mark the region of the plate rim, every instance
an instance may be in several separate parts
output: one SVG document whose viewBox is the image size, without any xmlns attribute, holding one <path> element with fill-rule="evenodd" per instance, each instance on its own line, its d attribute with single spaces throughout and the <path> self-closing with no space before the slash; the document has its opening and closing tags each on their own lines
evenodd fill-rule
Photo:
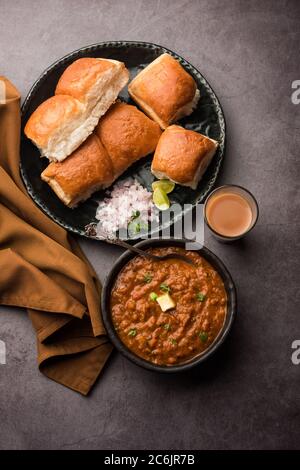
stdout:
<svg viewBox="0 0 300 470">
<path fill-rule="evenodd" d="M 23 130 L 24 126 L 23 117 L 27 110 L 30 100 L 36 93 L 38 86 L 45 76 L 63 64 L 71 58 L 83 52 L 87 52 L 95 50 L 100 47 L 104 48 L 113 47 L 129 47 L 133 45 L 137 47 L 152 49 L 159 49 L 164 53 L 168 53 L 175 58 L 189 70 L 193 72 L 206 87 L 209 91 L 210 96 L 216 106 L 220 128 L 221 142 L 219 142 L 219 156 L 214 173 L 207 183 L 205 191 L 196 197 L 190 208 L 183 209 L 180 213 L 175 215 L 168 225 L 159 226 L 157 230 L 152 231 L 145 234 L 148 238 L 154 237 L 166 228 L 170 228 L 205 199 L 214 187 L 222 165 L 226 148 L 226 122 L 224 112 L 219 100 L 215 92 L 203 74 L 197 68 L 184 58 L 170 49 L 166 47 L 152 42 L 120 40 L 113 41 L 104 41 L 81 47 L 67 54 L 56 60 L 44 70 L 35 81 L 29 90 L 21 106 L 21 137 L 20 148 L 22 148 L 21 143 L 25 136 Z M 21 176 L 24 184 L 29 195 L 37 206 L 52 220 L 69 232 L 86 238 L 91 240 L 104 241 L 106 240 L 90 235 L 80 229 L 73 227 L 54 214 L 52 212 L 43 201 L 36 197 L 36 192 L 26 175 L 28 174 L 22 164 L 22 152 L 20 152 L 20 160 L 19 167 Z M 136 242 L 142 238 L 138 235 L 137 237 L 126 240 Z"/>
</svg>

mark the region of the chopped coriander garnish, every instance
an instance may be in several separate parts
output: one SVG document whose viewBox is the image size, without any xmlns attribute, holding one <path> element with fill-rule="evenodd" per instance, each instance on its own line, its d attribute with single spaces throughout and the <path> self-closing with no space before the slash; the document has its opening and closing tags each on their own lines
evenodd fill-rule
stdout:
<svg viewBox="0 0 300 470">
<path fill-rule="evenodd" d="M 202 302 L 204 301 L 206 297 L 205 294 L 204 294 L 200 292 L 196 294 L 196 297 L 198 301 Z"/>
<path fill-rule="evenodd" d="M 149 296 L 151 300 L 155 301 L 156 300 L 158 296 L 155 292 L 151 292 Z"/>
<path fill-rule="evenodd" d="M 169 329 L 170 331 L 171 325 L 169 324 L 165 324 L 164 323 L 163 328 L 168 331 Z"/>
<path fill-rule="evenodd" d="M 145 274 L 143 279 L 145 283 L 149 283 L 151 282 L 153 277 L 150 273 L 147 273 Z"/>
<path fill-rule="evenodd" d="M 128 333 L 128 336 L 135 337 L 137 334 L 137 329 L 133 328 L 135 329 L 130 329 Z"/>
<path fill-rule="evenodd" d="M 170 288 L 167 284 L 163 283 L 161 284 L 160 285 L 160 290 L 163 290 L 161 291 L 170 293 L 171 289 Z"/>
<path fill-rule="evenodd" d="M 128 227 L 128 231 L 133 234 L 136 234 L 140 232 L 141 230 L 141 223 L 134 220 L 130 222 L 129 221 Z"/>
<path fill-rule="evenodd" d="M 137 211 L 133 211 L 132 214 L 132 219 L 138 218 L 140 215 L 140 211 L 136 210 Z"/>
<path fill-rule="evenodd" d="M 202 342 L 204 343 L 206 342 L 208 338 L 208 334 L 204 331 L 200 331 L 198 335 Z"/>
<path fill-rule="evenodd" d="M 177 345 L 177 341 L 173 338 L 170 338 L 169 341 L 170 341 L 172 345 Z"/>
</svg>

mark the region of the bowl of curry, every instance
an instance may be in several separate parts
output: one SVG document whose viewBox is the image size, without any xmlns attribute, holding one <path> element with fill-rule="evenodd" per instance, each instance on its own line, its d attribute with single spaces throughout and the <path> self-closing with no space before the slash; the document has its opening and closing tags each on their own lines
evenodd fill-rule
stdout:
<svg viewBox="0 0 300 470">
<path fill-rule="evenodd" d="M 140 241 L 136 246 L 158 255 L 173 253 L 185 254 L 193 261 L 194 266 L 178 259 L 169 259 L 162 261 L 154 261 L 127 251 L 116 261 L 104 284 L 102 294 L 102 315 L 107 332 L 114 346 L 125 356 L 136 364 L 148 369 L 163 372 L 176 372 L 189 369 L 204 361 L 218 349 L 229 332 L 236 313 L 236 290 L 230 274 L 220 259 L 205 247 L 187 252 L 184 240 L 170 239 Z"/>
</svg>

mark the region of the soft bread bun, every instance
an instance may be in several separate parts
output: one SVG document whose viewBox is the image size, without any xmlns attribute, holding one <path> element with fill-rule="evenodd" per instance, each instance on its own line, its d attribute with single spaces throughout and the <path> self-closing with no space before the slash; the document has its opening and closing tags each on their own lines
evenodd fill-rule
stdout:
<svg viewBox="0 0 300 470">
<path fill-rule="evenodd" d="M 58 95 L 50 98 L 43 102 L 34 112 L 26 124 L 24 132 L 40 149 L 51 147 L 51 136 L 55 136 L 58 132 L 60 128 L 61 134 L 66 134 L 66 129 L 64 129 L 71 121 L 75 122 L 80 120 L 84 111 L 84 106 L 76 99 L 70 96 L 64 95 Z M 58 140 L 56 140 L 56 146 L 59 147 Z M 64 145 L 63 140 L 62 141 L 62 145 Z"/>
<path fill-rule="evenodd" d="M 75 152 L 62 162 L 51 163 L 41 174 L 41 178 L 48 183 L 60 199 L 69 207 L 74 207 L 81 201 L 85 200 L 94 192 L 108 187 L 134 162 L 154 151 L 161 134 L 160 126 L 146 116 L 134 106 L 119 102 L 114 104 L 100 121 L 94 132 Z"/>
<path fill-rule="evenodd" d="M 145 113 L 158 123 L 163 130 L 177 120 L 192 113 L 193 109 L 197 106 L 200 94 L 195 81 L 184 69 L 177 60 L 165 52 L 157 58 L 135 77 L 129 85 L 128 90 L 131 97 L 142 109 Z"/>
<path fill-rule="evenodd" d="M 95 58 L 81 58 L 72 63 L 64 72 L 58 82 L 54 96 L 42 103 L 34 112 L 29 119 L 24 130 L 27 137 L 32 140 L 40 150 L 42 156 L 46 156 L 49 160 L 62 161 L 76 149 L 93 131 L 99 120 L 105 113 L 117 97 L 122 88 L 126 85 L 129 79 L 129 73 L 124 64 L 114 60 Z"/>
<path fill-rule="evenodd" d="M 116 178 L 121 175 L 131 164 L 154 151 L 156 147 L 161 134 L 160 128 L 158 124 L 150 119 L 143 113 L 134 106 L 120 102 L 116 102 L 100 120 L 96 128 L 96 132 L 111 158 Z"/>
<path fill-rule="evenodd" d="M 151 172 L 159 179 L 168 179 L 180 185 L 188 186 L 195 190 L 197 185 L 207 168 L 215 153 L 218 146 L 218 142 L 199 133 L 189 130 L 177 125 L 171 125 L 163 133 L 158 143 L 151 166 Z"/>
<path fill-rule="evenodd" d="M 62 162 L 51 162 L 41 175 L 42 179 L 47 182 L 60 199 L 69 207 L 75 207 L 79 202 L 87 199 L 95 191 L 105 188 L 112 182 L 114 175 L 110 158 L 105 149 L 96 135 L 92 134 L 72 155 Z"/>
</svg>

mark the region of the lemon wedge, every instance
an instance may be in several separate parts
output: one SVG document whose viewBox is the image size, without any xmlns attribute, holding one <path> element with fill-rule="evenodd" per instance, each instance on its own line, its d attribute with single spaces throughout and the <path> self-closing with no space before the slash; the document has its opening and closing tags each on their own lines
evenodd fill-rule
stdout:
<svg viewBox="0 0 300 470">
<path fill-rule="evenodd" d="M 168 197 L 165 192 L 160 189 L 161 188 L 156 188 L 153 193 L 153 201 L 155 205 L 158 209 L 162 211 L 167 210 L 170 206 L 170 202 Z"/>
<path fill-rule="evenodd" d="M 162 179 L 162 180 L 153 181 L 152 186 L 153 191 L 154 191 L 158 188 L 162 190 L 165 194 L 167 194 L 173 191 L 175 187 L 175 183 L 172 182 L 166 179 Z"/>
</svg>

